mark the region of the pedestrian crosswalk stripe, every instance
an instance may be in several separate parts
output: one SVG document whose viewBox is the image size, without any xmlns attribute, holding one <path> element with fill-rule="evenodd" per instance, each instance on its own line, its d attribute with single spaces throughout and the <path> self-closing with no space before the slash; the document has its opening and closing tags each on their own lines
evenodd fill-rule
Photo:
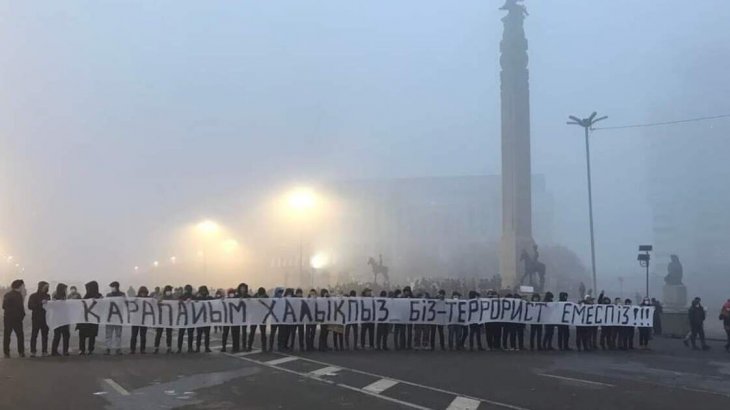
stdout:
<svg viewBox="0 0 730 410">
<path fill-rule="evenodd" d="M 477 409 L 481 402 L 473 399 L 461 396 L 457 396 L 451 403 L 447 408 L 447 410 L 473 410 Z"/>
<path fill-rule="evenodd" d="M 240 357 L 245 356 L 261 353 L 261 351 L 260 349 L 256 349 L 258 350 L 254 350 L 245 352 L 234 353 L 234 356 Z"/>
<path fill-rule="evenodd" d="M 329 367 L 324 367 L 313 371 L 308 374 L 319 377 L 324 376 L 333 376 L 342 368 L 335 366 L 327 366 Z"/>
<path fill-rule="evenodd" d="M 396 381 L 391 379 L 383 378 L 363 388 L 363 390 L 368 391 L 374 393 L 381 393 L 399 383 Z"/>
<path fill-rule="evenodd" d="M 297 360 L 299 359 L 296 357 L 290 356 L 286 356 L 288 357 L 285 357 L 264 362 L 265 364 L 274 366 L 285 363 Z"/>
</svg>

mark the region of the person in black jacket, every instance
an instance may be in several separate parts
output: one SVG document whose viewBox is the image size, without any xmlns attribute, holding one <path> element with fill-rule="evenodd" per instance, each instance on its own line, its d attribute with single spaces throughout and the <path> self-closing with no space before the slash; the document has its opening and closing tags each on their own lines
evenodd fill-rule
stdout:
<svg viewBox="0 0 730 410">
<path fill-rule="evenodd" d="M 17 341 L 17 349 L 20 357 L 25 357 L 23 325 L 23 320 L 25 316 L 25 312 L 23 302 L 24 282 L 19 279 L 12 281 L 11 290 L 6 293 L 3 298 L 3 303 L 4 317 L 3 315 L 4 330 L 3 349 L 5 358 L 10 358 L 10 342 L 12 333 L 15 332 Z"/>
<path fill-rule="evenodd" d="M 305 329 L 304 325 L 300 324 L 298 325 L 293 325 L 290 337 L 290 350 L 294 350 L 295 344 L 296 343 L 295 339 L 298 333 L 298 339 L 299 351 L 305 351 L 305 346 L 304 342 L 305 336 Z M 294 292 L 294 298 L 303 298 L 303 292 L 301 288 L 297 288 Z"/>
<path fill-rule="evenodd" d="M 386 323 L 378 323 L 376 326 L 377 333 L 376 336 L 376 349 L 385 351 L 389 350 L 388 347 L 388 340 L 389 328 L 390 324 Z M 379 295 L 380 298 L 385 298 L 389 296 L 386 290 L 382 290 Z"/>
<path fill-rule="evenodd" d="M 367 340 L 368 345 L 371 350 L 374 349 L 374 344 L 375 322 L 367 322 L 360 325 L 360 345 L 364 350 Z M 365 288 L 361 293 L 361 298 L 372 298 L 372 292 L 370 288 Z"/>
<path fill-rule="evenodd" d="M 350 335 L 353 334 L 353 349 L 358 351 L 359 327 L 360 327 L 357 323 L 345 324 L 345 336 L 344 334 L 345 342 L 345 346 L 349 351 L 350 347 Z M 357 293 L 355 290 L 351 290 L 347 296 L 348 297 L 357 297 Z"/>
<path fill-rule="evenodd" d="M 244 326 L 231 326 L 231 330 L 233 345 L 233 351 L 237 352 L 240 350 L 247 350 L 248 328 L 245 324 Z M 248 285 L 245 283 L 240 283 L 236 289 L 236 293 L 235 297 L 243 299 L 247 299 L 250 298 Z M 253 327 L 251 331 L 255 331 L 255 327 Z"/>
<path fill-rule="evenodd" d="M 193 352 L 194 328 L 190 327 L 191 328 L 180 328 L 178 335 L 177 354 L 181 353 L 186 333 L 187 335 L 187 352 L 189 353 Z M 194 297 L 192 285 L 189 284 L 185 285 L 183 294 L 177 299 L 182 302 L 188 302 L 193 301 Z"/>
<path fill-rule="evenodd" d="M 544 325 L 544 334 L 538 350 L 543 350 L 550 351 L 554 350 L 553 345 L 553 338 L 556 325 Z M 554 295 L 550 292 L 546 292 L 544 296 L 544 302 L 549 303 L 554 302 Z"/>
<path fill-rule="evenodd" d="M 543 344 L 543 325 L 537 324 L 531 324 L 530 327 L 530 350 L 534 351 L 535 350 L 541 351 Z M 540 302 L 541 299 L 540 294 L 536 293 L 531 296 L 531 302 Z M 552 340 L 552 334 L 551 336 L 551 342 Z"/>
<path fill-rule="evenodd" d="M 265 323 L 258 326 L 260 332 L 261 350 L 266 352 L 267 348 L 267 334 L 266 325 Z M 253 343 L 255 335 L 256 325 L 251 325 L 250 330 L 248 337 L 247 350 L 250 351 L 252 350 Z M 257 298 L 268 298 L 265 288 L 259 287 L 256 294 L 252 297 Z"/>
<path fill-rule="evenodd" d="M 478 323 L 468 324 L 469 340 L 469 348 L 472 352 L 474 350 L 475 340 L 479 351 L 483 351 L 484 350 L 481 339 L 481 331 L 482 325 Z M 481 298 L 480 297 L 479 293 L 473 290 L 468 293 L 469 300 L 477 299 Z"/>
<path fill-rule="evenodd" d="M 651 332 L 652 328 L 648 327 L 639 327 L 639 342 L 640 348 L 645 350 L 650 349 L 648 345 L 651 338 Z M 648 307 L 652 306 L 652 301 L 647 297 L 642 300 L 640 306 L 644 307 Z"/>
<path fill-rule="evenodd" d="M 79 332 L 79 355 L 93 355 L 95 344 L 98 333 L 99 325 L 90 323 L 81 323 L 76 325 L 76 328 Z M 99 284 L 95 281 L 91 281 L 85 284 L 86 292 L 83 299 L 99 299 L 103 297 L 99 292 Z"/>
<path fill-rule="evenodd" d="M 705 312 L 704 308 L 701 304 L 701 300 L 699 297 L 695 297 L 688 312 L 691 332 L 690 341 L 694 350 L 700 350 L 696 345 L 696 339 L 698 335 L 702 346 L 702 350 L 709 350 L 709 346 L 705 343 L 705 337 L 703 325 L 705 318 Z"/>
<path fill-rule="evenodd" d="M 222 337 L 221 344 L 222 346 L 220 351 L 224 353 L 227 352 L 227 347 L 229 336 L 230 334 L 232 337 L 232 345 L 233 353 L 237 353 L 240 349 L 240 328 L 238 329 L 239 331 L 235 331 L 236 326 L 223 326 L 222 333 Z M 233 299 L 237 298 L 237 293 L 236 289 L 229 288 L 225 294 L 225 299 Z M 245 350 L 246 342 L 246 338 L 243 339 L 244 350 Z"/>
<path fill-rule="evenodd" d="M 305 339 L 306 351 L 314 351 L 314 342 L 316 331 L 316 324 L 307 324 L 305 327 L 306 335 Z M 308 299 L 315 298 L 317 297 L 317 293 L 315 289 L 310 289 L 308 295 Z"/>
<path fill-rule="evenodd" d="M 569 345 L 570 334 L 570 330 L 569 325 L 557 325 L 558 333 L 558 349 L 562 351 L 568 351 L 572 350 Z M 559 302 L 568 302 L 568 293 L 564 292 L 559 292 Z M 546 343 L 543 344 L 543 349 L 546 349 Z M 551 344 L 547 349 L 552 350 Z M 547 329 L 545 337 L 547 338 Z"/>
<path fill-rule="evenodd" d="M 30 343 L 31 358 L 36 356 L 37 339 L 39 332 L 41 335 L 42 355 L 45 356 L 48 354 L 48 337 L 49 329 L 46 322 L 46 312 L 43 304 L 50 299 L 49 290 L 49 284 L 41 280 L 38 284 L 37 292 L 31 294 L 28 300 L 28 308 L 31 312 L 32 324 L 32 329 Z"/>
<path fill-rule="evenodd" d="M 439 324 L 434 325 L 430 325 L 430 350 L 433 351 L 435 350 L 436 338 L 437 332 L 439 337 L 439 342 L 441 350 L 443 351 L 445 350 L 444 335 L 444 326 Z M 435 299 L 442 301 L 444 301 L 446 293 L 444 289 L 439 290 Z"/>
<path fill-rule="evenodd" d="M 171 353 L 172 340 L 173 328 L 164 328 L 158 327 L 156 329 L 154 347 L 154 352 L 155 354 L 159 353 L 159 348 L 163 332 L 165 333 L 166 343 L 166 353 L 169 354 Z M 159 298 L 159 301 L 169 301 L 175 299 L 173 293 L 173 287 L 169 285 L 165 286 L 163 291 Z"/>
<path fill-rule="evenodd" d="M 68 356 L 69 354 L 70 325 L 63 325 L 65 326 L 60 326 L 54 329 L 54 333 L 51 348 L 51 356 L 60 356 L 57 349 L 62 338 L 62 351 L 64 356 Z M 67 298 L 66 292 L 67 288 L 67 284 L 59 283 L 56 288 L 56 290 L 53 295 L 53 300 L 66 300 Z"/>
<path fill-rule="evenodd" d="M 110 355 L 113 349 L 117 355 L 122 355 L 121 340 L 123 326 L 119 325 L 105 325 L 106 345 L 105 355 Z M 121 291 L 119 282 L 115 281 L 110 283 L 111 292 L 107 293 L 106 297 L 126 297 L 125 293 Z"/>
<path fill-rule="evenodd" d="M 196 345 L 195 352 L 198 353 L 200 352 L 201 342 L 201 338 L 205 337 L 204 338 L 204 345 L 206 353 L 211 353 L 210 344 L 210 334 L 211 328 L 209 325 L 204 327 L 197 327 L 196 336 Z M 207 286 L 200 286 L 197 294 L 194 300 L 197 301 L 202 301 L 211 300 L 212 298 L 209 293 Z"/>
<path fill-rule="evenodd" d="M 136 353 L 137 342 L 138 336 L 140 343 L 140 353 L 145 355 L 146 351 L 146 339 L 148 327 L 144 326 L 132 326 L 131 338 L 130 343 L 130 351 L 132 355 Z M 137 292 L 137 298 L 150 298 L 148 289 L 144 286 L 140 286 Z"/>
</svg>

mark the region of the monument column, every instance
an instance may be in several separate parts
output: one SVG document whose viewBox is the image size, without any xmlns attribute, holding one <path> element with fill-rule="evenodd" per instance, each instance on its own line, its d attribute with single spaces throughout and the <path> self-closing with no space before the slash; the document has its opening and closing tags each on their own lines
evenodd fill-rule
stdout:
<svg viewBox="0 0 730 410">
<path fill-rule="evenodd" d="M 531 185 L 530 124 L 529 83 L 527 45 L 523 23 L 527 12 L 524 6 L 518 3 L 523 0 L 508 0 L 501 9 L 509 13 L 502 19 L 504 27 L 503 36 L 500 46 L 501 54 L 501 137 L 502 159 L 502 232 L 500 256 L 500 273 L 504 288 L 518 286 L 524 272 L 524 264 L 519 260 L 523 250 L 533 256 Z"/>
</svg>

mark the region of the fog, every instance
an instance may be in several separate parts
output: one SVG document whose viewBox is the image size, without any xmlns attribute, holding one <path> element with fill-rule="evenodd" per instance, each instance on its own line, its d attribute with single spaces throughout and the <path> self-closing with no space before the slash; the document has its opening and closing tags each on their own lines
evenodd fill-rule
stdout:
<svg viewBox="0 0 730 410">
<path fill-rule="evenodd" d="M 321 248 L 348 262 L 341 270 L 357 280 L 371 277 L 362 255 L 383 255 L 395 280 L 441 274 L 410 266 L 399 244 L 417 247 L 430 231 L 425 228 L 381 247 L 359 244 L 348 214 L 387 237 L 387 226 L 376 227 L 357 200 L 359 192 L 372 192 L 369 201 L 431 180 L 435 184 L 418 194 L 437 202 L 439 177 L 494 176 L 500 173 L 499 45 L 502 32 L 502 0 L 425 1 L 251 1 L 209 2 L 177 1 L 50 1 L 0 2 L 0 249 L 5 260 L 0 275 L 4 284 L 16 277 L 74 282 L 120 280 L 123 285 L 191 281 L 232 287 L 240 281 L 273 285 L 285 280 L 267 273 L 274 264 L 290 266 L 300 239 L 307 259 Z M 583 130 L 565 125 L 568 115 L 586 116 L 594 110 L 608 117 L 605 127 L 676 120 L 729 113 L 730 30 L 726 30 L 730 4 L 722 0 L 641 2 L 631 0 L 528 1 L 527 35 L 529 40 L 533 174 L 539 176 L 544 194 L 535 196 L 536 240 L 542 246 L 571 250 L 585 267 L 590 265 Z M 594 205 L 599 288 L 618 290 L 621 276 L 625 294 L 643 291 L 643 271 L 635 259 L 638 244 L 654 243 L 656 263 L 652 266 L 652 294 L 659 292 L 670 253 L 680 254 L 691 294 L 723 295 L 709 283 L 726 276 L 730 224 L 723 209 L 729 200 L 723 177 L 730 173 L 726 159 L 730 118 L 657 127 L 594 131 L 592 138 Z M 312 187 L 318 194 L 319 212 L 305 223 L 291 221 L 279 211 L 283 198 L 296 186 Z M 478 241 L 499 241 L 499 215 L 476 213 L 472 220 L 485 224 Z M 499 203 L 499 190 L 477 181 L 479 206 Z M 197 224 L 207 218 L 220 225 L 214 236 L 201 241 Z M 473 268 L 475 276 L 491 276 L 490 263 Z M 441 260 L 448 260 L 461 246 L 442 248 Z M 469 274 L 469 264 L 442 276 Z M 391 205 L 400 206 L 409 199 L 403 196 Z M 460 238 L 460 227 L 448 234 Z"/>
</svg>

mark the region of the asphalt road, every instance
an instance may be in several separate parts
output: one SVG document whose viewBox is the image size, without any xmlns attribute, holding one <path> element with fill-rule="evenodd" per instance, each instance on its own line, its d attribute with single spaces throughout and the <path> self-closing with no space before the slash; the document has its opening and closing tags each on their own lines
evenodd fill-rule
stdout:
<svg viewBox="0 0 730 410">
<path fill-rule="evenodd" d="M 91 357 L 72 356 L 0 360 L 0 409 L 48 410 L 53 409 L 328 409 L 332 408 L 381 409 L 661 409 L 730 409 L 730 357 L 717 342 L 709 352 L 687 350 L 678 340 L 657 339 L 652 341 L 653 351 L 579 353 L 575 352 L 441 352 L 420 351 L 400 352 L 362 351 L 282 354 L 254 352 L 235 355 L 220 353 L 104 356 L 98 353 Z M 102 342 L 98 342 L 97 352 L 103 352 Z"/>
</svg>

